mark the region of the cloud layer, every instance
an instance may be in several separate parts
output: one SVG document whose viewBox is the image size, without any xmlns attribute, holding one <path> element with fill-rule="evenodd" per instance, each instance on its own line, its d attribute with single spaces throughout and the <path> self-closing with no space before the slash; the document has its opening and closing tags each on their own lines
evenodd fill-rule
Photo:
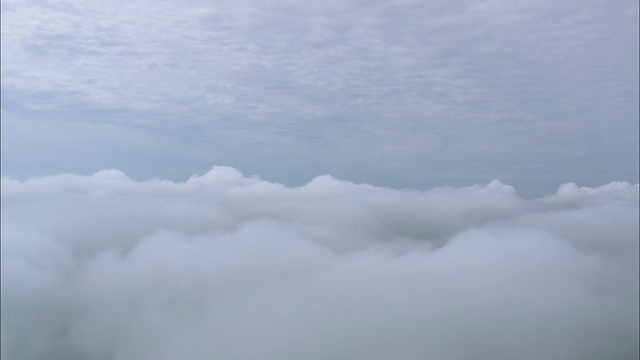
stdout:
<svg viewBox="0 0 640 360">
<path fill-rule="evenodd" d="M 19 181 L 2 178 L 2 357 L 8 359 L 303 359 L 630 359 L 638 357 L 638 186 L 620 182 L 590 189 L 566 183 L 554 194 L 535 200 L 521 200 L 513 188 L 495 180 L 486 185 L 461 188 L 442 187 L 423 192 L 375 187 L 322 176 L 301 187 L 293 188 L 243 175 L 231 167 L 214 167 L 210 172 L 181 183 L 157 180 L 138 183 L 116 170 L 101 171 L 90 176 L 62 175 Z"/>
<path fill-rule="evenodd" d="M 416 187 L 431 180 L 431 186 L 455 183 L 467 185 L 498 178 L 524 189 L 525 181 L 539 182 L 534 197 L 549 193 L 560 183 L 574 180 L 592 187 L 614 180 L 638 182 L 638 2 L 634 0 L 497 1 L 493 0 L 453 1 L 430 0 L 293 2 L 288 0 L 262 1 L 165 1 L 115 0 L 107 2 L 3 0 L 2 5 L 2 37 L 3 169 L 16 179 L 66 172 L 89 174 L 103 168 L 119 168 L 138 180 L 160 175 L 177 181 L 209 169 L 211 163 L 222 163 L 290 185 L 299 185 L 321 172 L 350 180 L 394 187 Z M 434 182 L 433 173 L 444 178 Z M 269 166 L 277 159 L 280 168 Z"/>
</svg>

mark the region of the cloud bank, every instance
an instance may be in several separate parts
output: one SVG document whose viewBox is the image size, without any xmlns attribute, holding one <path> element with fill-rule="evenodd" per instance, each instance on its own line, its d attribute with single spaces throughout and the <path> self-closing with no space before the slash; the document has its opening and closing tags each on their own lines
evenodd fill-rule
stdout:
<svg viewBox="0 0 640 360">
<path fill-rule="evenodd" d="M 301 187 L 293 188 L 247 176 L 230 167 L 214 167 L 210 172 L 181 183 L 158 180 L 136 182 L 117 170 L 101 171 L 90 176 L 62 175 L 19 181 L 2 178 L 2 359 L 434 359 L 633 359 L 638 357 L 638 186 L 616 181 L 597 188 L 582 188 L 564 183 L 555 194 L 531 201 L 519 198 L 514 188 L 497 181 L 465 188 L 442 187 L 423 192 L 375 187 L 322 176 Z"/>
</svg>

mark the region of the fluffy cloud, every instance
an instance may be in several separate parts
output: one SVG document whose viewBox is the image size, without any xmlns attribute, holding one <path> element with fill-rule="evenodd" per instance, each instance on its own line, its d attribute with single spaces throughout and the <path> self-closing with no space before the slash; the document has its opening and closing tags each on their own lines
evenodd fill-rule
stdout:
<svg viewBox="0 0 640 360">
<path fill-rule="evenodd" d="M 2 178 L 2 358 L 10 359 L 315 359 L 632 359 L 638 357 L 638 184 L 613 183 L 597 188 L 579 188 L 573 184 L 562 185 L 555 194 L 536 200 L 520 200 L 514 188 L 495 180 L 486 185 L 463 188 L 437 188 L 424 192 L 391 189 L 350 183 L 322 175 L 301 188 L 291 188 L 244 175 L 229 167 L 216 167 L 183 183 L 155 180 L 140 183 L 113 169 L 87 176 L 63 175 L 20 181 Z"/>
</svg>

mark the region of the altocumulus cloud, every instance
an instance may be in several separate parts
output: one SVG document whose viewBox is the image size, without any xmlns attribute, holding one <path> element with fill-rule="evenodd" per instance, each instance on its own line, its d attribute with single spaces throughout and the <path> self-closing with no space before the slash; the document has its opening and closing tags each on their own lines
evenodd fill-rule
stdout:
<svg viewBox="0 0 640 360">
<path fill-rule="evenodd" d="M 638 357 L 638 184 L 612 183 L 596 188 L 580 188 L 570 183 L 561 186 L 556 193 L 537 200 L 521 200 L 513 188 L 495 180 L 486 185 L 463 188 L 436 188 L 425 192 L 389 189 L 340 181 L 328 176 L 319 177 L 302 187 L 292 188 L 250 177 L 228 167 L 216 167 L 183 183 L 155 180 L 137 183 L 119 171 L 107 170 L 89 176 L 61 175 L 18 181 L 2 178 L 2 359 L 584 359 L 633 359 Z"/>
</svg>

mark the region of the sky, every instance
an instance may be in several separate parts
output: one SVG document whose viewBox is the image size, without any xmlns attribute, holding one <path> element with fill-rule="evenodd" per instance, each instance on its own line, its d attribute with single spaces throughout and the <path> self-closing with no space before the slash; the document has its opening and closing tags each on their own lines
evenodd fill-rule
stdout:
<svg viewBox="0 0 640 360">
<path fill-rule="evenodd" d="M 16 179 L 63 173 L 89 174 L 106 169 L 117 169 L 138 180 L 157 178 L 183 181 L 195 174 L 202 175 L 216 165 L 229 165 L 247 174 L 297 187 L 320 175 L 381 186 L 427 190 L 435 186 L 487 184 L 494 178 L 511 185 L 524 197 L 543 197 L 568 181 L 593 188 L 614 181 L 638 182 L 638 4 L 635 0 L 571 1 L 181 1 L 2 1 L 2 175 Z"/>
<path fill-rule="evenodd" d="M 165 180 L 137 181 L 116 170 L 104 170 L 88 176 L 70 174 L 40 177 L 25 181 L 2 178 L 1 277 L 1 356 L 3 360 L 51 359 L 58 360 L 268 359 L 479 360 L 632 360 L 638 358 L 638 252 L 638 185 L 615 181 L 593 189 L 568 183 L 539 200 L 520 199 L 514 188 L 498 181 L 467 187 L 440 187 L 426 191 L 398 190 L 353 183 L 323 175 L 300 187 L 291 187 L 244 175 L 232 167 L 216 167 L 205 174 L 178 183 Z"/>
<path fill-rule="evenodd" d="M 314 359 L 431 360 L 632 360 L 639 355 L 639 57 L 638 2 L 634 0 L 498 1 L 198 1 L 1 1 L 1 96 L 0 357 L 10 360 Z"/>
</svg>

